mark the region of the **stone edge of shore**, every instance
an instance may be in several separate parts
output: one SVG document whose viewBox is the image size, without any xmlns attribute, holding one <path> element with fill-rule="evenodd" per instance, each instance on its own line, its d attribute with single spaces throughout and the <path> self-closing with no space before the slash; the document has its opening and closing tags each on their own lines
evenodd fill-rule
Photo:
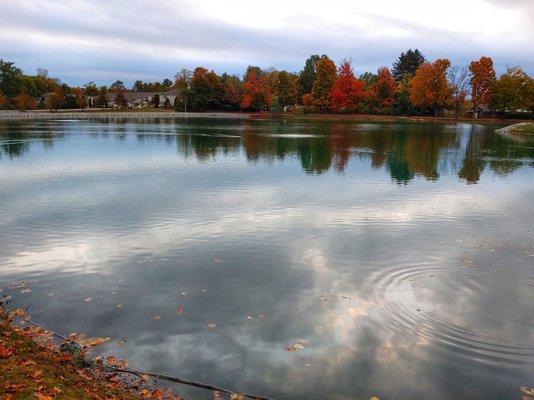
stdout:
<svg viewBox="0 0 534 400">
<path fill-rule="evenodd" d="M 177 118 L 218 118 L 241 119 L 247 119 L 251 115 L 242 113 L 202 113 L 168 112 L 151 112 L 105 111 L 101 112 L 97 111 L 77 112 L 38 112 L 30 111 L 26 112 L 8 111 L 0 111 L 0 120 L 27 120 L 50 119 L 104 119 L 133 118 L 144 118 L 149 119 L 164 118 L 168 119 Z"/>
</svg>

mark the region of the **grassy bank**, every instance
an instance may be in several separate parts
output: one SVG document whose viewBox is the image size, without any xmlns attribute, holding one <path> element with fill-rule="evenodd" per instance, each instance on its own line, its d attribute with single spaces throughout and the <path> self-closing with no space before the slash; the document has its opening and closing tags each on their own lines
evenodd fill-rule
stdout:
<svg viewBox="0 0 534 400">
<path fill-rule="evenodd" d="M 523 123 L 519 123 L 512 125 L 508 126 L 499 130 L 499 132 L 504 133 L 506 133 L 516 135 L 529 135 L 534 136 L 534 122 L 521 122 Z"/>
<path fill-rule="evenodd" d="M 42 400 L 63 399 L 112 399 L 116 400 L 159 399 L 175 400 L 181 398 L 170 393 L 165 393 L 159 389 L 150 389 L 145 386 L 121 379 L 116 375 L 102 372 L 98 367 L 93 366 L 89 368 L 83 352 L 71 352 L 61 351 L 51 341 L 52 334 L 41 328 L 32 326 L 20 327 L 13 324 L 13 319 L 16 314 L 23 316 L 23 312 L 7 313 L 0 306 L 0 398 L 5 400 L 32 399 Z"/>
</svg>

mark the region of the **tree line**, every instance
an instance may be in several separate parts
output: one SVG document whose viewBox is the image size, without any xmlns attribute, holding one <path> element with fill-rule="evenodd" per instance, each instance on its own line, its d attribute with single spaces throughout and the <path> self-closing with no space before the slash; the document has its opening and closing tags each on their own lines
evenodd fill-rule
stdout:
<svg viewBox="0 0 534 400">
<path fill-rule="evenodd" d="M 152 105 L 191 111 L 224 110 L 265 111 L 278 112 L 289 109 L 299 112 L 324 112 L 439 116 L 445 113 L 461 115 L 468 111 L 504 114 L 520 113 L 525 116 L 534 113 L 534 79 L 516 65 L 497 77 L 491 57 L 482 57 L 466 66 L 453 66 L 448 59 L 428 60 L 418 49 L 400 53 L 392 68 L 381 67 L 375 73 L 365 72 L 357 77 L 349 60 L 345 59 L 338 66 L 326 54 L 309 56 L 300 73 L 249 66 L 242 77 L 225 73 L 221 75 L 199 66 L 193 70 L 184 69 L 177 73 L 174 80 L 165 79 L 161 82 L 144 82 L 138 79 L 129 90 L 121 80 L 108 86 L 97 87 L 92 81 L 81 87 L 71 87 L 49 77 L 46 70 L 40 68 L 35 75 L 26 75 L 11 62 L 0 60 L 0 107 L 23 110 L 39 107 L 53 109 L 63 108 L 108 107 L 109 92 L 116 94 L 114 104 L 119 107 L 127 107 L 126 91 L 159 93 L 173 89 L 176 96 L 174 103 L 159 104 L 159 95 L 152 96 Z"/>
</svg>

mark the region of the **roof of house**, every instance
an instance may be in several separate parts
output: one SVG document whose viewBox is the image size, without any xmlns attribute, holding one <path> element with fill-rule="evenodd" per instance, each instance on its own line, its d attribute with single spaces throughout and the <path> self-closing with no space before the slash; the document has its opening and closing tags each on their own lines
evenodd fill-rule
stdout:
<svg viewBox="0 0 534 400">
<path fill-rule="evenodd" d="M 177 95 L 179 94 L 179 90 L 175 88 L 173 88 L 163 92 L 158 93 L 161 95 Z"/>
</svg>

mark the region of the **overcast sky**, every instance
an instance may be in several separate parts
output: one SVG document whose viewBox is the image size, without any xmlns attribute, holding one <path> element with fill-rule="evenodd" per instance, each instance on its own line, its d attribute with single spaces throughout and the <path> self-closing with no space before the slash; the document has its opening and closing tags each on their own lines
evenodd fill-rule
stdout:
<svg viewBox="0 0 534 400">
<path fill-rule="evenodd" d="M 450 58 L 453 64 L 464 64 L 483 55 L 492 56 L 499 72 L 512 65 L 521 65 L 532 75 L 534 71 L 534 0 L 451 0 L 436 2 L 425 0 L 327 0 L 269 0 L 263 2 L 240 0 L 0 0 L 0 58 L 13 61 L 27 73 L 33 73 L 37 67 L 48 68 L 50 75 L 70 84 L 82 84 L 91 80 L 103 85 L 119 79 L 131 84 L 135 79 L 158 80 L 173 76 L 177 70 L 201 65 L 219 72 L 242 73 L 248 64 L 299 71 L 309 54 L 326 53 L 337 62 L 343 58 L 351 58 L 356 74 L 390 65 L 400 52 L 409 48 L 418 48 L 431 60 L 439 57 Z"/>
</svg>

